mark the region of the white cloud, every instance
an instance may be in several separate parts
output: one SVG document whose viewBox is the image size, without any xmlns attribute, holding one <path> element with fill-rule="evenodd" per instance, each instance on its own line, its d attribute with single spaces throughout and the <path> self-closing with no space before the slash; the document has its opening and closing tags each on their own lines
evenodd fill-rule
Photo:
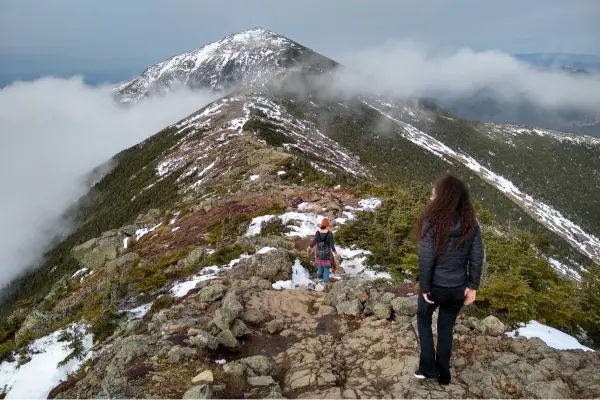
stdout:
<svg viewBox="0 0 600 400">
<path fill-rule="evenodd" d="M 515 99 L 528 100 L 541 107 L 552 108 L 561 108 L 566 107 L 595 112 L 599 111 L 600 97 L 600 75 L 571 75 L 554 71 L 541 71 L 516 60 L 508 54 L 498 51 L 487 51 L 477 52 L 467 48 L 433 52 L 415 42 L 406 40 L 389 42 L 383 45 L 352 53 L 342 54 L 337 60 L 347 67 L 346 72 L 337 75 L 338 84 L 352 92 L 376 90 L 385 93 L 406 97 L 421 96 L 436 93 L 458 96 L 468 96 L 484 89 L 491 89 L 499 100 L 511 100 Z M 365 83 L 363 76 L 368 76 L 368 87 Z"/>
<path fill-rule="evenodd" d="M 89 87 L 79 78 L 64 79 L 45 78 L 34 82 L 16 83 L 0 91 L 0 185 L 2 192 L 0 199 L 0 218 L 2 225 L 0 236 L 0 286 L 4 285 L 38 260 L 49 245 L 53 235 L 64 233 L 69 228 L 59 219 L 67 207 L 88 191 L 85 176 L 94 168 L 104 163 L 121 150 L 131 146 L 206 105 L 210 100 L 209 95 L 199 92 L 180 91 L 166 98 L 157 98 L 145 101 L 131 108 L 124 108 L 113 101 L 110 87 Z"/>
</svg>

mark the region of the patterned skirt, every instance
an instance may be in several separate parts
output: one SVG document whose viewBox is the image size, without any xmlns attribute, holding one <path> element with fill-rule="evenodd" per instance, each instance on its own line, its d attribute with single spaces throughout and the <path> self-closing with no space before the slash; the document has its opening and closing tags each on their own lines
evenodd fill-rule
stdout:
<svg viewBox="0 0 600 400">
<path fill-rule="evenodd" d="M 330 259 L 328 260 L 322 260 L 315 257 L 315 267 L 323 267 L 328 268 L 335 267 L 335 262 L 333 254 L 331 252 Z"/>
</svg>

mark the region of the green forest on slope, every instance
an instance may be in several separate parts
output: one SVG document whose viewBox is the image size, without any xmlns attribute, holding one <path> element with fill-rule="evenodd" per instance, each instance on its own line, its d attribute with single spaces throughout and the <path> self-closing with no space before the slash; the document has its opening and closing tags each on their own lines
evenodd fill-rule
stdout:
<svg viewBox="0 0 600 400">
<path fill-rule="evenodd" d="M 497 189 L 480 178 L 476 173 L 459 163 L 450 164 L 419 146 L 402 137 L 394 124 L 386 124 L 380 113 L 357 100 L 350 101 L 344 104 L 332 101 L 315 103 L 316 99 L 309 102 L 290 94 L 278 97 L 281 104 L 296 118 L 315 122 L 321 131 L 360 157 L 361 161 L 373 170 L 379 182 L 407 187 L 416 186 L 431 186 L 442 173 L 449 171 L 456 173 L 468 182 L 474 198 L 482 203 L 494 216 L 497 221 L 502 221 L 506 228 L 513 226 L 531 231 L 535 235 L 548 235 L 550 244 L 548 254 L 562 260 L 572 259 L 581 265 L 589 265 L 591 261 L 573 248 L 560 237 L 535 220 Z"/>
<path fill-rule="evenodd" d="M 559 276 L 546 259 L 540 257 L 534 249 L 543 247 L 546 238 L 521 229 L 514 229 L 502 235 L 488 210 L 478 208 L 478 219 L 483 223 L 483 237 L 487 256 L 476 306 L 467 308 L 467 312 L 480 316 L 491 313 L 511 324 L 536 320 L 574 335 L 579 335 L 581 326 L 595 343 L 600 343 L 600 267 L 594 266 L 582 274 L 582 281 L 580 285 Z M 342 226 L 336 234 L 337 243 L 348 246 L 353 245 L 370 250 L 373 254 L 367 257 L 367 264 L 387 271 L 401 283 L 408 275 L 413 281 L 418 282 L 418 249 L 411 236 L 414 225 L 429 195 L 429 191 L 416 188 L 403 188 L 395 186 L 365 185 L 356 190 L 362 195 L 374 195 L 383 199 L 382 205 L 373 212 L 359 212 L 357 218 Z"/>
<path fill-rule="evenodd" d="M 600 145 L 592 145 L 584 143 L 575 143 L 569 140 L 559 140 L 549 135 L 540 135 L 533 133 L 533 128 L 527 133 L 516 134 L 510 130 L 510 126 L 502 124 L 490 124 L 465 120 L 431 106 L 434 122 L 424 121 L 414 125 L 454 150 L 470 155 L 483 165 L 509 180 L 526 193 L 550 205 L 559 210 L 572 221 L 596 236 L 600 235 L 600 197 Z M 382 107 L 383 111 L 394 117 L 398 114 L 396 108 Z"/>
</svg>

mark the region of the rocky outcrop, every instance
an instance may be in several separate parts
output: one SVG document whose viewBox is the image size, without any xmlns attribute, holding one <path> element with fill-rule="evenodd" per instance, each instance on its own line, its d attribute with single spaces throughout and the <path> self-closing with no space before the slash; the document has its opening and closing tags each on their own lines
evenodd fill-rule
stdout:
<svg viewBox="0 0 600 400">
<path fill-rule="evenodd" d="M 505 325 L 496 317 L 491 315 L 481 320 L 474 318 L 469 318 L 468 321 L 469 324 L 480 332 L 485 335 L 498 336 L 502 335 L 505 331 Z"/>
<path fill-rule="evenodd" d="M 202 385 L 195 386 L 190 389 L 184 393 L 182 399 L 211 399 L 212 393 L 212 388 L 208 385 L 204 384 Z"/>
<path fill-rule="evenodd" d="M 482 336 L 477 329 L 466 335 L 456 335 L 453 365 L 454 380 L 449 386 L 443 387 L 434 382 L 414 380 L 411 375 L 418 365 L 418 339 L 408 323 L 400 327 L 395 323 L 377 319 L 373 316 L 363 320 L 360 328 L 337 339 L 331 335 L 307 338 L 280 354 L 276 360 L 283 370 L 283 395 L 293 393 L 300 398 L 443 398 L 461 398 L 475 396 L 485 398 L 566 398 L 591 397 L 598 393 L 600 380 L 592 371 L 600 365 L 599 361 L 591 354 L 580 351 L 556 351 L 537 340 L 517 340 L 493 336 Z"/>
<path fill-rule="evenodd" d="M 254 171 L 258 173 L 263 172 L 269 172 L 273 168 L 283 163 L 292 157 L 291 154 L 271 148 L 263 148 L 252 151 L 247 155 L 247 166 L 254 167 Z"/>
<path fill-rule="evenodd" d="M 288 252 L 282 249 L 278 249 L 261 254 L 256 254 L 249 258 L 240 261 L 236 270 L 237 273 L 242 273 L 248 277 L 255 277 L 264 279 L 273 282 L 281 280 L 287 280 L 291 278 L 292 268 L 292 263 Z"/>
<path fill-rule="evenodd" d="M 238 241 L 239 244 L 245 247 L 249 247 L 253 248 L 257 251 L 265 247 L 273 247 L 288 250 L 294 250 L 294 242 L 287 237 L 279 236 L 250 236 L 252 237 L 242 236 Z"/>
<path fill-rule="evenodd" d="M 136 261 L 141 257 L 136 253 L 128 253 L 114 260 L 107 263 L 106 268 L 107 272 L 111 274 L 119 274 L 122 268 L 129 264 L 130 264 Z"/>
<path fill-rule="evenodd" d="M 278 368 L 273 359 L 265 356 L 258 355 L 238 360 L 228 364 L 224 367 L 224 371 L 236 374 L 241 374 L 252 377 L 265 376 L 275 377 L 278 373 Z"/>
<path fill-rule="evenodd" d="M 198 294 L 198 299 L 203 302 L 213 302 L 223 297 L 228 289 L 223 285 L 219 284 L 215 284 L 206 287 L 201 290 Z"/>
<path fill-rule="evenodd" d="M 15 342 L 17 346 L 19 346 L 25 343 L 31 338 L 41 337 L 48 332 L 54 323 L 59 321 L 60 317 L 53 313 L 37 310 L 35 310 L 28 314 L 15 336 Z"/>
<path fill-rule="evenodd" d="M 71 251 L 71 255 L 79 262 L 81 266 L 92 269 L 98 268 L 102 266 L 108 261 L 115 260 L 124 249 L 123 240 L 129 236 L 119 230 L 112 230 L 103 233 L 101 237 L 92 239 L 78 246 L 74 247 Z"/>
<path fill-rule="evenodd" d="M 417 309 L 417 296 L 405 297 L 397 297 L 393 292 L 379 292 L 372 282 L 363 281 L 356 279 L 350 279 L 348 280 L 343 280 L 335 284 L 327 295 L 324 302 L 327 305 L 334 306 L 339 314 L 349 315 L 357 317 L 374 315 L 380 319 L 389 319 L 400 316 L 415 316 Z"/>
</svg>

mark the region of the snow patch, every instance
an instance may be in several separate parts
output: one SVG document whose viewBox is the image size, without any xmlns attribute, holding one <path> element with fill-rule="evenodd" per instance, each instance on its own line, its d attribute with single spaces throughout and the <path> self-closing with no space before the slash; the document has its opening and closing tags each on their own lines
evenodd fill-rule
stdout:
<svg viewBox="0 0 600 400">
<path fill-rule="evenodd" d="M 296 259 L 292 267 L 292 280 L 284 280 L 278 281 L 272 284 L 273 289 L 279 290 L 286 289 L 315 289 L 317 285 L 312 280 L 310 277 L 309 271 L 301 264 L 299 259 Z"/>
<path fill-rule="evenodd" d="M 260 177 L 260 175 L 251 175 L 249 179 L 252 181 L 258 180 Z"/>
<path fill-rule="evenodd" d="M 277 216 L 273 215 L 263 215 L 265 216 L 261 216 L 253 218 L 247 230 L 246 235 L 247 236 L 252 236 L 259 235 L 261 231 L 263 222 L 268 222 L 275 218 L 277 218 Z"/>
<path fill-rule="evenodd" d="M 377 198 L 371 197 L 372 198 L 363 199 L 358 202 L 358 203 L 360 207 L 363 211 L 372 211 L 379 207 L 382 203 L 382 200 Z"/>
<path fill-rule="evenodd" d="M 242 259 L 250 258 L 251 256 L 245 253 L 240 255 L 240 258 L 232 260 L 228 265 L 228 267 L 232 267 L 239 263 Z"/>
<path fill-rule="evenodd" d="M 559 330 L 542 324 L 534 320 L 533 320 L 512 332 L 509 332 L 504 335 L 514 338 L 517 337 L 534 338 L 538 338 L 545 342 L 550 347 L 559 350 L 581 349 L 585 351 L 595 351 L 580 344 L 577 339 Z"/>
<path fill-rule="evenodd" d="M 89 270 L 88 268 L 83 268 L 79 270 L 74 273 L 71 278 L 72 279 L 76 278 L 77 276 Z"/>
<path fill-rule="evenodd" d="M 177 298 L 185 296 L 190 290 L 194 289 L 199 282 L 209 280 L 215 279 L 219 273 L 230 268 L 230 266 L 221 267 L 217 266 L 210 266 L 202 269 L 202 273 L 194 276 L 185 281 L 173 285 L 170 291 L 173 296 Z M 240 259 L 237 260 L 239 263 Z"/>
<path fill-rule="evenodd" d="M 579 273 L 575 270 L 567 265 L 553 258 L 549 258 L 548 260 L 550 264 L 555 270 L 564 275 L 569 276 L 579 281 L 581 281 L 581 277 Z"/>
<path fill-rule="evenodd" d="M 76 329 L 84 332 L 83 343 L 83 359 L 74 358 L 62 366 L 57 365 L 62 361 L 72 352 L 67 343 L 59 341 L 63 330 L 57 330 L 49 335 L 36 340 L 29 346 L 30 361 L 18 366 L 20 355 L 15 355 L 15 362 L 4 362 L 0 364 L 0 388 L 6 386 L 7 390 L 6 399 L 33 398 L 46 399 L 52 389 L 62 381 L 67 379 L 68 375 L 77 371 L 82 364 L 91 357 L 91 350 L 93 343 L 93 334 L 86 333 L 86 327 L 81 324 L 72 324 L 66 329 L 72 333 Z"/>
<path fill-rule="evenodd" d="M 135 234 L 136 238 L 136 241 L 138 241 L 145 235 L 153 231 L 159 227 L 161 224 L 162 226 L 162 222 L 151 228 L 143 228 L 136 230 Z"/>
<path fill-rule="evenodd" d="M 263 248 L 257 251 L 256 254 L 265 254 L 272 251 L 276 251 L 277 249 L 273 247 L 263 247 Z"/>
<path fill-rule="evenodd" d="M 132 309 L 127 310 L 123 310 L 119 311 L 126 314 L 128 320 L 132 320 L 141 319 L 149 312 L 152 306 L 152 303 L 146 303 Z"/>
</svg>

